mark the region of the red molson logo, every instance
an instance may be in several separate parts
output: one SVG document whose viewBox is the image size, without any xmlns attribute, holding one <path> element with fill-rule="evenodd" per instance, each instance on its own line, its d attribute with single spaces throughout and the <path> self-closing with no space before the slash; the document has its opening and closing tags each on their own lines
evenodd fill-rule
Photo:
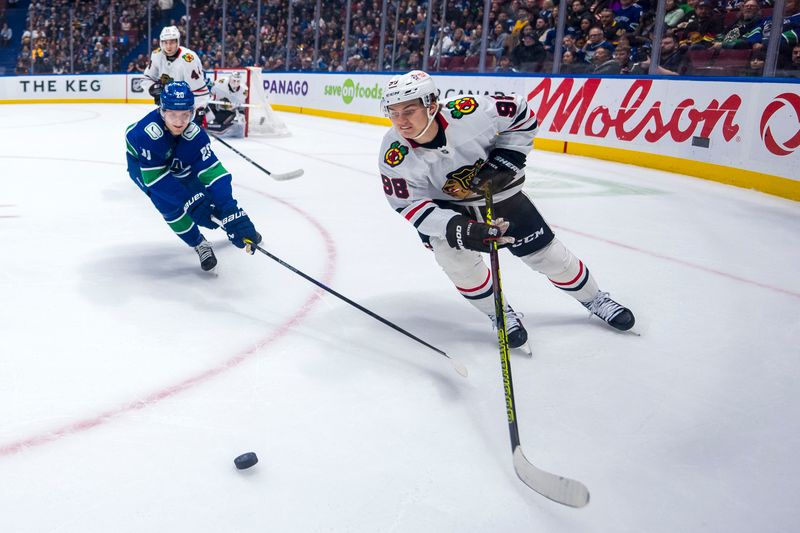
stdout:
<svg viewBox="0 0 800 533">
<path fill-rule="evenodd" d="M 653 85 L 653 80 L 643 79 L 633 81 L 617 110 L 601 106 L 589 111 L 593 98 L 601 83 L 601 79 L 586 79 L 570 101 L 570 97 L 575 80 L 570 78 L 563 79 L 551 94 L 553 79 L 545 78 L 528 95 L 529 102 L 541 94 L 541 101 L 537 109 L 537 118 L 542 122 L 554 110 L 550 132 L 560 132 L 572 119 L 568 133 L 597 137 L 606 137 L 613 129 L 613 135 L 620 140 L 631 141 L 642 135 L 647 142 L 654 142 L 668 135 L 676 142 L 684 142 L 695 136 L 708 138 L 721 120 L 722 137 L 728 142 L 735 137 L 741 127 L 733 122 L 743 100 L 737 95 L 730 95 L 721 103 L 716 99 L 712 99 L 704 110 L 696 108 L 694 99 L 683 99 L 675 108 L 661 109 L 661 101 L 644 104 Z"/>
<path fill-rule="evenodd" d="M 792 106 L 795 118 L 800 126 L 800 96 L 794 93 L 784 93 L 779 95 L 764 109 L 760 122 L 760 131 L 761 137 L 767 149 L 772 153 L 779 156 L 783 156 L 791 154 L 800 144 L 800 127 L 797 132 L 789 139 L 781 144 L 776 140 L 772 131 L 769 125 L 770 120 L 778 111 L 783 109 L 787 105 Z"/>
</svg>

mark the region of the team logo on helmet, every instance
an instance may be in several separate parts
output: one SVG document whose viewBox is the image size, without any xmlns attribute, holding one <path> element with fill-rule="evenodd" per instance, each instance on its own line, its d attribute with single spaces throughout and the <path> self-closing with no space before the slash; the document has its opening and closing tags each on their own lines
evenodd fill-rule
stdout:
<svg viewBox="0 0 800 533">
<path fill-rule="evenodd" d="M 474 97 L 463 97 L 447 103 L 446 107 L 451 110 L 451 116 L 456 119 L 460 119 L 465 115 L 471 114 L 478 108 L 478 104 Z"/>
<path fill-rule="evenodd" d="M 394 167 L 400 165 L 408 153 L 408 148 L 397 141 L 394 141 L 390 146 L 384 156 L 384 160 L 387 165 Z"/>
<path fill-rule="evenodd" d="M 460 200 L 476 194 L 470 188 L 470 181 L 473 179 L 484 162 L 484 159 L 478 159 L 474 165 L 465 165 L 454 171 L 447 174 L 447 179 L 442 189 L 443 193 Z"/>
<path fill-rule="evenodd" d="M 192 55 L 193 54 L 187 53 L 183 55 L 183 59 L 187 62 L 191 62 L 194 60 L 194 56 Z"/>
</svg>

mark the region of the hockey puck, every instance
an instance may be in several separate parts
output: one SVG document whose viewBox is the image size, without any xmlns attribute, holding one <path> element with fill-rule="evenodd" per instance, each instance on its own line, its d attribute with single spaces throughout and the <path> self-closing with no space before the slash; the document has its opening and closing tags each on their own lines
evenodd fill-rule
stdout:
<svg viewBox="0 0 800 533">
<path fill-rule="evenodd" d="M 258 460 L 257 455 L 253 452 L 248 452 L 238 456 L 234 459 L 234 463 L 237 469 L 241 470 L 249 468 L 257 464 Z"/>
</svg>

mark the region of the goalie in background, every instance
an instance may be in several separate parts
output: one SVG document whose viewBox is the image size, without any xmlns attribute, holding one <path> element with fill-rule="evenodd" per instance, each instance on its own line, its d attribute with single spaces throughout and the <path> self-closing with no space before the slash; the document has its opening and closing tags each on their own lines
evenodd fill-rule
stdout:
<svg viewBox="0 0 800 533">
<path fill-rule="evenodd" d="M 245 124 L 244 105 L 246 101 L 246 88 L 241 84 L 242 72 L 235 71 L 217 80 L 211 88 L 211 99 L 206 117 L 208 131 L 222 137 L 244 137 Z"/>
</svg>

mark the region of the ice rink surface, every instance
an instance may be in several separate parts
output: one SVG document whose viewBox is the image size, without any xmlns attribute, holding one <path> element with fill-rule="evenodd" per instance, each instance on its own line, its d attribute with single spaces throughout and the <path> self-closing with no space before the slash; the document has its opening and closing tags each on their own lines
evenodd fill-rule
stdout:
<svg viewBox="0 0 800 533">
<path fill-rule="evenodd" d="M 277 183 L 216 141 L 213 148 L 234 177 L 234 192 L 265 238 L 266 250 L 452 355 L 470 369 L 469 379 L 459 377 L 444 358 L 330 296 L 264 255 L 249 256 L 228 244 L 222 231 L 205 231 L 219 257 L 219 276 L 204 275 L 194 252 L 175 237 L 125 172 L 123 130 L 151 108 L 133 105 L 0 105 L 0 532 L 21 532 L 537 532 L 559 533 L 792 532 L 800 530 L 800 385 L 800 205 L 784 199 L 664 172 L 536 151 L 528 159 L 527 191 L 561 238 L 592 270 L 601 287 L 636 313 L 638 336 L 614 332 L 510 254 L 501 253 L 504 288 L 512 305 L 524 314 L 535 356 L 511 355 L 522 446 L 531 462 L 546 470 L 583 481 L 592 492 L 591 504 L 579 510 L 558 506 L 519 482 L 512 467 L 498 351 L 490 323 L 457 294 L 409 224 L 387 206 L 376 167 L 382 127 L 284 113 L 292 138 L 233 141 L 238 149 L 274 172 L 304 168 L 301 179 Z M 261 462 L 247 472 L 234 469 L 233 457 L 254 450 Z"/>
</svg>

